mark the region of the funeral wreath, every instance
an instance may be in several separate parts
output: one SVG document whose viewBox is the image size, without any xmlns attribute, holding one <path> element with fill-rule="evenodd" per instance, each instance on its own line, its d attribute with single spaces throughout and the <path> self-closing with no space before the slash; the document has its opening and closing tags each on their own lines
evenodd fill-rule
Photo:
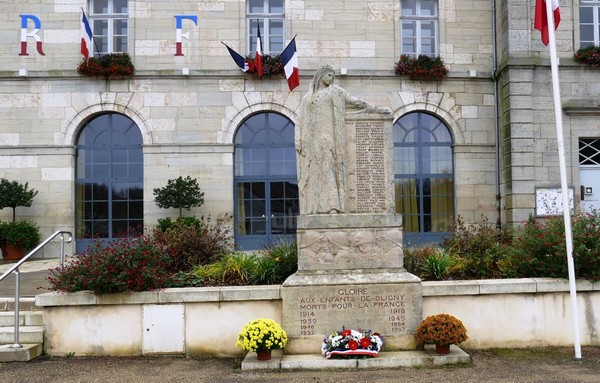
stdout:
<svg viewBox="0 0 600 383">
<path fill-rule="evenodd" d="M 328 359 L 335 356 L 340 357 L 352 357 L 361 356 L 372 357 L 377 356 L 383 345 L 383 341 L 379 333 L 374 333 L 370 330 L 366 331 L 360 330 L 353 330 L 342 327 L 342 331 L 335 331 L 323 340 L 322 347 L 322 353 Z"/>
</svg>

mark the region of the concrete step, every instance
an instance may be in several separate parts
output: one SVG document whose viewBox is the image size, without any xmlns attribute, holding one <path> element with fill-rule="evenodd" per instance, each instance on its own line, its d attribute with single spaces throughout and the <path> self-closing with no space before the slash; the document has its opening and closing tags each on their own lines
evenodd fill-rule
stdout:
<svg viewBox="0 0 600 383">
<path fill-rule="evenodd" d="M 22 297 L 19 301 L 19 310 L 21 311 L 40 310 L 35 304 L 35 297 Z M 13 311 L 15 306 L 15 301 L 13 297 L 8 298 L 4 297 L 0 297 L 0 312 L 5 311 Z"/>
<path fill-rule="evenodd" d="M 13 348 L 12 345 L 0 345 L 0 362 L 24 362 L 29 361 L 41 355 L 43 350 L 42 343 L 37 343 L 35 344 L 21 344 L 21 348 Z"/>
<path fill-rule="evenodd" d="M 43 326 L 43 313 L 40 311 L 19 311 L 19 326 Z M 15 320 L 14 312 L 8 311 L 2 311 L 0 314 L 0 327 L 7 326 L 14 326 Z"/>
<path fill-rule="evenodd" d="M 44 331 L 44 326 L 19 326 L 19 343 L 29 343 L 27 344 L 36 343 L 43 343 Z M 8 327 L 0 327 L 0 345 L 7 344 L 14 344 L 14 329 L 13 325 Z"/>
<path fill-rule="evenodd" d="M 273 350 L 272 359 L 267 361 L 257 361 L 256 353 L 252 352 L 247 354 L 242 364 L 242 371 L 263 370 L 324 369 L 370 369 L 412 367 L 422 367 L 455 364 L 471 364 L 471 357 L 457 346 L 452 345 L 449 354 L 439 356 L 435 351 L 435 346 L 426 346 L 423 351 L 406 351 L 380 352 L 377 357 L 364 359 L 327 359 L 322 355 L 318 354 L 298 355 L 284 355 L 282 350 Z"/>
</svg>

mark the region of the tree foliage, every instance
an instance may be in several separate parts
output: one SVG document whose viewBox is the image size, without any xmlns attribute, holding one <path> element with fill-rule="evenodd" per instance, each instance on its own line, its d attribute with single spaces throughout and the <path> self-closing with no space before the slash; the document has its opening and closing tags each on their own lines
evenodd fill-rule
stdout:
<svg viewBox="0 0 600 383">
<path fill-rule="evenodd" d="M 32 205 L 33 199 L 38 193 L 38 191 L 34 189 L 29 189 L 27 182 L 23 184 L 16 181 L 10 181 L 3 177 L 0 181 L 0 210 L 9 207 L 13 209 L 13 222 L 15 221 L 16 215 L 16 208 L 20 206 L 29 207 Z"/>
<path fill-rule="evenodd" d="M 179 217 L 182 217 L 182 211 L 184 208 L 189 210 L 192 207 L 200 207 L 204 202 L 204 192 L 201 191 L 196 179 L 192 179 L 189 175 L 185 178 L 180 176 L 176 179 L 172 179 L 168 180 L 167 185 L 161 188 L 157 188 L 153 189 L 156 204 L 161 208 L 175 208 L 179 209 Z"/>
</svg>

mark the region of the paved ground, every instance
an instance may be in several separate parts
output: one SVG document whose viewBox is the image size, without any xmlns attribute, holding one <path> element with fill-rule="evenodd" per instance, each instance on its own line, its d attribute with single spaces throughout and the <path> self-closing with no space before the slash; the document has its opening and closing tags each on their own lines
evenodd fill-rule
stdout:
<svg viewBox="0 0 600 383">
<path fill-rule="evenodd" d="M 89 383 L 125 382 L 130 383 L 209 383 L 220 382 L 237 383 L 241 382 L 258 383 L 346 383 L 369 382 L 394 383 L 402 382 L 419 383 L 481 383 L 600 383 L 600 347 L 584 347 L 582 361 L 574 361 L 572 348 L 535 349 L 525 350 L 466 350 L 473 356 L 473 364 L 461 366 L 430 368 L 407 368 L 368 370 L 342 370 L 246 372 L 240 370 L 241 359 L 217 359 L 213 358 L 193 359 L 166 357 L 123 357 L 119 358 L 99 357 L 95 358 L 65 357 L 56 358 L 42 357 L 30 362 L 0 363 L 0 383 L 62 383 L 66 382 Z"/>
</svg>

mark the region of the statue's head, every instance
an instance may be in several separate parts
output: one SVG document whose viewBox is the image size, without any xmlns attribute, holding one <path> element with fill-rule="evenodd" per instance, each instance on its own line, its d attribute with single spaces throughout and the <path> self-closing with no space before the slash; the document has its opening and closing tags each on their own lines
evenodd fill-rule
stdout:
<svg viewBox="0 0 600 383">
<path fill-rule="evenodd" d="M 329 65 L 324 65 L 320 67 L 319 67 L 313 79 L 313 85 L 312 83 L 313 88 L 315 91 L 319 89 L 321 82 L 323 78 L 326 74 L 330 73 L 335 76 L 335 72 L 333 68 Z"/>
</svg>

